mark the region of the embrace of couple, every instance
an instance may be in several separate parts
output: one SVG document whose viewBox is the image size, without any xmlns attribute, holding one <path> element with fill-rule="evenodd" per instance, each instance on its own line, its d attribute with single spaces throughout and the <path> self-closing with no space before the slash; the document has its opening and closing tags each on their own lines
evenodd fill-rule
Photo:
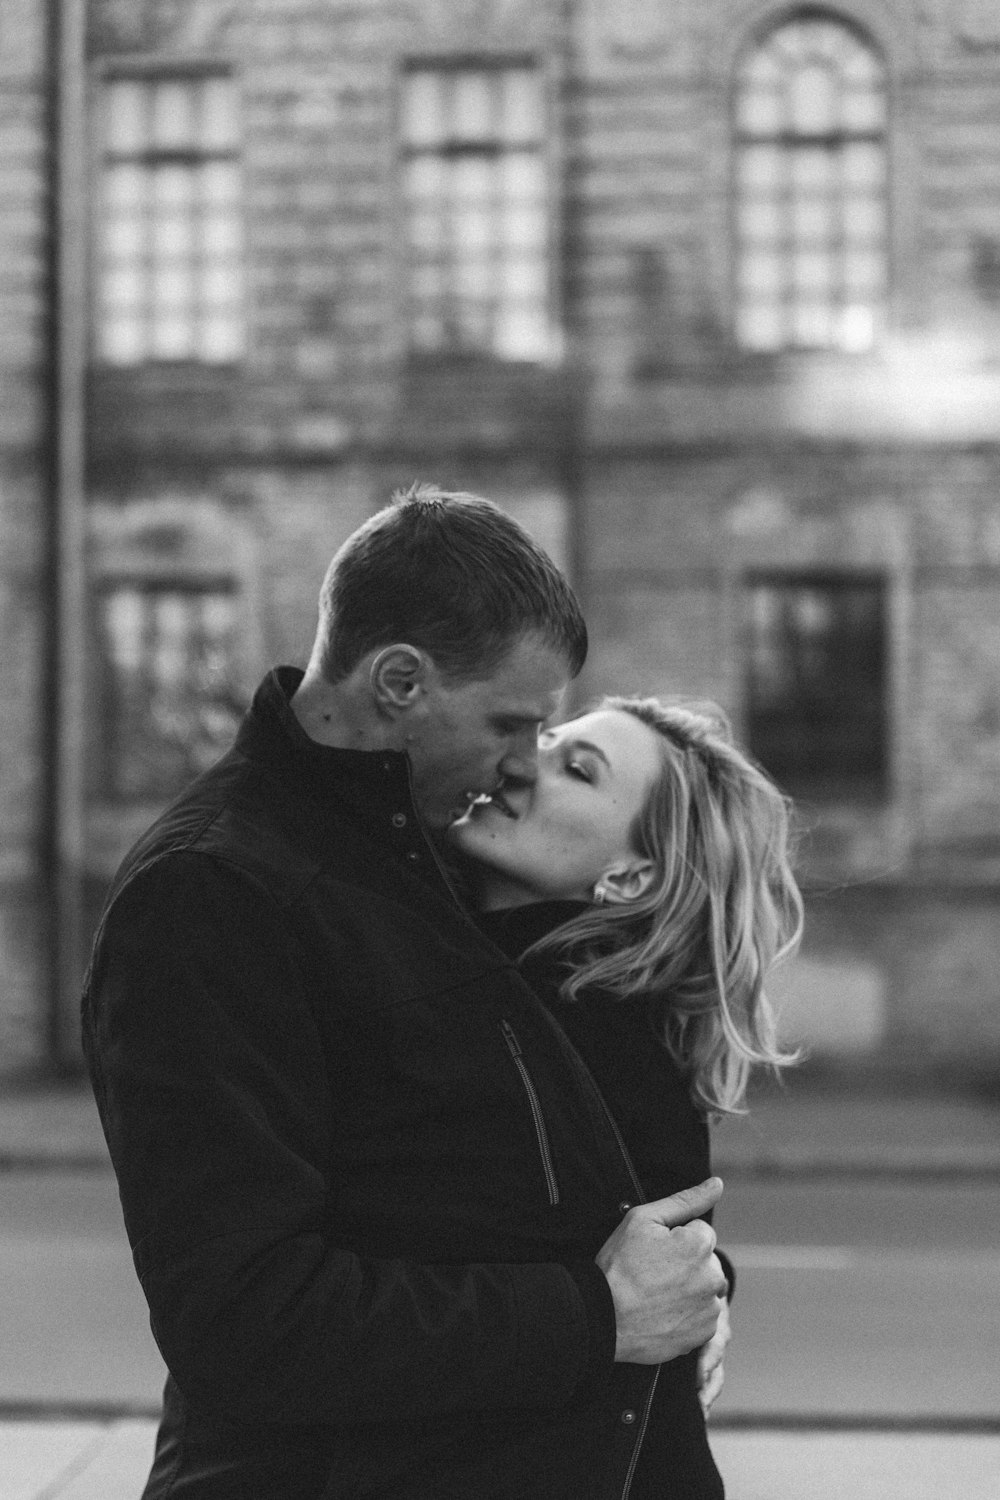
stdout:
<svg viewBox="0 0 1000 1500">
<path fill-rule="evenodd" d="M 739 1108 L 752 1067 L 785 1063 L 763 987 L 769 967 L 798 941 L 802 904 L 789 864 L 787 803 L 765 775 L 732 743 L 721 712 L 615 697 L 560 723 L 560 696 L 585 661 L 587 633 L 571 589 L 549 558 L 510 517 L 486 500 L 417 485 L 363 525 L 336 554 L 323 583 L 315 648 L 305 672 L 278 667 L 261 684 L 231 750 L 176 801 L 131 851 L 110 889 L 85 983 L 82 1035 L 136 1267 L 168 1374 L 148 1500 L 717 1500 L 724 1490 L 706 1438 L 705 1416 L 721 1385 L 734 1276 L 710 1225 L 723 1185 L 710 1175 L 707 1119 Z"/>
</svg>

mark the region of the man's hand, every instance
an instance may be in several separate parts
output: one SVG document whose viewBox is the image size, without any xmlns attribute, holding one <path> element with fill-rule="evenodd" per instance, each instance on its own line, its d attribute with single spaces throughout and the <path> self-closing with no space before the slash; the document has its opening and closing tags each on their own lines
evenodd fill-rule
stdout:
<svg viewBox="0 0 1000 1500">
<path fill-rule="evenodd" d="M 657 1365 L 708 1343 L 714 1335 L 728 1285 L 714 1251 L 717 1237 L 711 1227 L 698 1217 L 712 1208 L 722 1195 L 721 1179 L 711 1178 L 698 1186 L 630 1210 L 594 1259 L 607 1277 L 615 1308 L 617 1333 L 615 1361 Z"/>
<path fill-rule="evenodd" d="M 716 1330 L 712 1338 L 700 1349 L 697 1368 L 698 1397 L 706 1417 L 722 1389 L 724 1381 L 724 1367 L 723 1363 L 726 1347 L 731 1338 L 731 1326 L 728 1300 L 724 1300 L 719 1316 Z"/>
</svg>

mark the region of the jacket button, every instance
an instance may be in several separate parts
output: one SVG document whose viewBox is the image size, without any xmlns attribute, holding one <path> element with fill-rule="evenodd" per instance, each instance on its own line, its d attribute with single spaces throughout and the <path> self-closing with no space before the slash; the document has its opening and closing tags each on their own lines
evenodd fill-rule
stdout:
<svg viewBox="0 0 1000 1500">
<path fill-rule="evenodd" d="M 419 852 L 415 850 L 409 850 L 406 855 L 407 860 L 411 862 L 418 862 L 421 857 Z"/>
<path fill-rule="evenodd" d="M 393 814 L 391 820 L 393 827 L 398 828 L 406 827 L 407 819 L 406 815 L 398 811 L 397 813 Z"/>
<path fill-rule="evenodd" d="M 636 1412 L 632 1409 L 626 1409 L 621 1414 L 620 1420 L 625 1425 L 632 1425 L 636 1419 Z"/>
<path fill-rule="evenodd" d="M 630 1211 L 633 1205 L 629 1202 L 624 1200 L 618 1204 L 618 1210 L 621 1215 L 624 1215 Z"/>
</svg>

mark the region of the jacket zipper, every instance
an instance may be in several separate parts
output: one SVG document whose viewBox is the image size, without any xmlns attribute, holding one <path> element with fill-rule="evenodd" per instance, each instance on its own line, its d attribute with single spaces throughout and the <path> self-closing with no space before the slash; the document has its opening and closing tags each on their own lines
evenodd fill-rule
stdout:
<svg viewBox="0 0 1000 1500">
<path fill-rule="evenodd" d="M 621 1494 L 621 1500 L 627 1500 L 630 1493 L 635 1472 L 641 1451 L 650 1416 L 653 1401 L 660 1373 L 660 1366 L 654 1368 L 653 1376 L 646 1399 L 637 1437 Z"/>
<path fill-rule="evenodd" d="M 647 1197 L 619 1127 L 601 1090 L 586 1064 L 576 1053 L 578 1063 L 598 1103 L 616 1142 L 638 1202 L 643 1202 Z M 628 1500 L 648 1425 L 661 1368 L 655 1367 L 644 1404 L 643 1411 L 621 1493 L 620 1500 Z M 567 1045 L 575 1051 L 567 1037 Z"/>
<path fill-rule="evenodd" d="M 539 1098 L 533 1082 L 523 1059 L 520 1043 L 508 1021 L 502 1019 L 500 1026 L 506 1044 L 521 1078 L 529 1103 L 546 1181 L 550 1205 L 556 1205 L 559 1201 L 559 1192 L 550 1145 Z"/>
</svg>

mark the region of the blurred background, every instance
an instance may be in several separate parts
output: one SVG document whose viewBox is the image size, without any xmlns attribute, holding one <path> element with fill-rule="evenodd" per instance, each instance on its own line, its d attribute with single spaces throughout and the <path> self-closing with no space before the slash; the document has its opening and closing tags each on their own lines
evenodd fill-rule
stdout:
<svg viewBox="0 0 1000 1500">
<path fill-rule="evenodd" d="M 809 1048 L 804 1071 L 833 1111 L 795 1125 L 805 1156 L 843 1140 L 874 1171 L 880 1130 L 895 1129 L 896 1160 L 945 1163 L 960 1104 L 978 1108 L 974 1170 L 996 1171 L 986 1111 L 1000 1099 L 1000 12 L 995 0 L 839 0 L 827 6 L 733 0 L 2 0 L 0 27 L 0 1061 L 11 1161 L 36 1161 L 39 1139 L 88 1153 L 92 1121 L 47 1136 L 37 1087 L 79 1085 L 78 994 L 96 914 L 117 860 L 170 797 L 225 748 L 257 680 L 275 662 L 305 662 L 325 564 L 347 533 L 414 477 L 485 494 L 515 513 L 565 567 L 585 604 L 593 650 L 575 701 L 606 690 L 712 697 L 729 711 L 740 737 L 798 802 L 808 927 L 801 955 L 779 982 L 787 1036 Z M 921 1127 L 847 1124 L 859 1096 L 925 1100 Z M 797 1146 L 787 1133 L 770 1154 L 788 1164 Z M 733 1159 L 759 1164 L 762 1136 Z"/>
</svg>

